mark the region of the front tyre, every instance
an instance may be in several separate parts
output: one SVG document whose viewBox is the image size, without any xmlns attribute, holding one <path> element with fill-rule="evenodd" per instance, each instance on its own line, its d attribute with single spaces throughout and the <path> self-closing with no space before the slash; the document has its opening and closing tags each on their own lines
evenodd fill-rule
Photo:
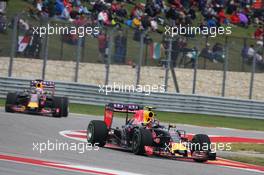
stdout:
<svg viewBox="0 0 264 175">
<path fill-rule="evenodd" d="M 53 97 L 53 105 L 55 110 L 53 114 L 53 117 L 62 117 L 63 115 L 62 116 L 63 112 L 63 98 L 61 97 Z"/>
<path fill-rule="evenodd" d="M 15 105 L 16 105 L 18 95 L 16 94 L 18 93 L 10 93 L 10 91 L 7 95 L 5 106 L 5 111 L 8 112 L 15 112 L 12 110 L 12 106 Z"/>
<path fill-rule="evenodd" d="M 102 147 L 106 144 L 106 140 L 108 135 L 108 130 L 106 125 L 104 121 L 98 120 L 92 120 L 89 124 L 87 128 L 87 141 L 92 144 L 94 145 L 94 144 L 98 143 L 100 147 Z"/>
<path fill-rule="evenodd" d="M 150 130 L 144 128 L 140 128 L 135 130 L 132 139 L 132 152 L 137 155 L 143 155 L 145 152 L 145 146 L 152 146 L 153 143 L 152 134 Z"/>
<path fill-rule="evenodd" d="M 69 112 L 69 101 L 67 97 L 62 97 L 62 115 L 63 117 L 67 117 Z"/>
<path fill-rule="evenodd" d="M 191 142 L 192 145 L 191 150 L 192 153 L 196 153 L 195 152 L 204 154 L 204 156 L 199 158 L 194 158 L 193 160 L 197 162 L 206 162 L 208 160 L 210 151 L 211 151 L 211 142 L 209 137 L 207 136 L 209 135 L 203 134 L 198 134 L 194 136 Z"/>
</svg>

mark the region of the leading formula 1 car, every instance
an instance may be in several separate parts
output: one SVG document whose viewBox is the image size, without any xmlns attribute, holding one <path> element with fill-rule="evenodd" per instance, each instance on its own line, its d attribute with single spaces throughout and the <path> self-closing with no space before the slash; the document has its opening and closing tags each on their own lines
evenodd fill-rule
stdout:
<svg viewBox="0 0 264 175">
<path fill-rule="evenodd" d="M 30 88 L 29 90 L 25 90 L 22 92 L 9 92 L 7 95 L 5 107 L 5 111 L 8 112 L 15 112 L 35 114 L 46 115 L 51 115 L 54 117 L 67 117 L 68 115 L 68 98 L 66 97 L 59 97 L 54 95 L 55 91 L 55 83 L 51 81 L 36 80 L 32 80 L 30 83 Z"/>
<path fill-rule="evenodd" d="M 111 144 L 116 146 L 119 148 L 131 151 L 135 154 L 140 155 L 144 154 L 162 156 L 170 158 L 183 158 L 192 159 L 197 162 L 204 162 L 208 160 L 216 160 L 216 153 L 212 151 L 210 138 L 204 134 L 200 134 L 194 135 L 192 139 L 189 141 L 185 131 L 176 129 L 176 126 L 170 125 L 166 127 L 160 124 L 158 120 L 154 119 L 156 115 L 153 111 L 151 107 L 147 107 L 131 104 L 124 104 L 110 103 L 105 106 L 104 121 L 98 120 L 92 120 L 89 124 L 87 130 L 87 141 L 93 144 L 97 144 L 102 147 L 106 144 Z M 115 112 L 126 113 L 126 119 L 125 124 L 121 128 L 112 128 L 113 117 Z M 132 113 L 132 117 L 128 116 Z"/>
</svg>

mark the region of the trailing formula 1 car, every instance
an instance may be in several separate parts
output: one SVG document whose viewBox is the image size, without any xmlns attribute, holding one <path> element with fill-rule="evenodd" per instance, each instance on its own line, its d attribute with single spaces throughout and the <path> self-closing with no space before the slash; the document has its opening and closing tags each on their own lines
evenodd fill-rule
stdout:
<svg viewBox="0 0 264 175">
<path fill-rule="evenodd" d="M 54 117 L 67 117 L 68 115 L 68 98 L 66 97 L 59 97 L 54 95 L 55 91 L 55 83 L 51 81 L 36 80 L 32 80 L 30 83 L 30 88 L 29 90 L 25 90 L 22 92 L 9 92 L 7 95 L 5 107 L 5 111 L 8 112 L 15 112 L 35 114 L 44 115 L 51 115 Z"/>
<path fill-rule="evenodd" d="M 110 103 L 105 106 L 104 117 L 104 121 L 98 120 L 92 120 L 89 124 L 87 130 L 87 140 L 89 143 L 96 144 L 102 147 L 106 144 L 113 145 L 118 148 L 131 151 L 137 155 L 153 155 L 171 158 L 174 159 L 181 158 L 188 159 L 192 159 L 197 162 L 204 162 L 208 160 L 216 160 L 216 154 L 211 147 L 211 142 L 209 137 L 204 134 L 199 134 L 195 135 L 189 141 L 185 131 L 176 129 L 176 126 L 170 125 L 166 127 L 160 124 L 158 120 L 154 119 L 156 115 L 153 111 L 151 107 L 147 107 L 131 104 L 124 104 Z M 115 112 L 126 113 L 126 119 L 125 124 L 121 128 L 112 128 L 113 117 Z"/>
</svg>

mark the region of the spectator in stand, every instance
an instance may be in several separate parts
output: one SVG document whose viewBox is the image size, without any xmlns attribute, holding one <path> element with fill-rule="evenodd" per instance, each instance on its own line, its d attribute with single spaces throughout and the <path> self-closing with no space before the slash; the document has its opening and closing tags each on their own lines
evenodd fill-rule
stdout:
<svg viewBox="0 0 264 175">
<path fill-rule="evenodd" d="M 118 2 L 114 1 L 113 2 L 111 5 L 111 12 L 115 14 L 117 14 L 115 15 L 120 18 L 118 20 L 121 22 L 123 22 L 123 19 L 121 18 L 126 18 L 127 16 L 127 12 L 125 8 L 125 4 L 123 3 Z"/>
<path fill-rule="evenodd" d="M 224 8 L 225 4 L 225 1 L 227 0 L 215 0 L 213 3 L 214 10 L 218 13 Z"/>
<path fill-rule="evenodd" d="M 181 0 L 168 0 L 169 3 L 174 6 L 178 9 L 182 9 L 183 7 L 180 1 Z"/>
<path fill-rule="evenodd" d="M 130 16 L 133 20 L 135 18 L 139 19 L 141 18 L 141 17 L 144 13 L 144 7 L 139 3 L 135 5 L 131 11 Z"/>
<path fill-rule="evenodd" d="M 47 10 L 48 14 L 50 18 L 53 17 L 55 17 L 53 16 L 57 14 L 56 13 L 55 2 L 52 0 L 46 1 L 48 0 L 44 1 L 44 3 L 45 1 L 44 6 Z"/>
<path fill-rule="evenodd" d="M 163 0 L 154 0 L 154 4 L 156 9 L 158 13 L 164 12 L 165 6 L 163 2 Z"/>
<path fill-rule="evenodd" d="M 114 0 L 111 4 L 111 10 L 114 14 L 115 13 L 119 10 L 121 9 L 121 4 Z"/>
<path fill-rule="evenodd" d="M 128 14 L 126 8 L 125 9 L 125 5 L 126 4 L 122 3 L 121 2 L 120 7 L 116 12 L 116 15 L 122 18 L 126 18 Z"/>
<path fill-rule="evenodd" d="M 92 12 L 93 10 L 95 14 L 97 14 L 105 9 L 106 9 L 106 7 L 105 3 L 101 0 L 96 0 L 93 5 L 93 9 Z"/>
<path fill-rule="evenodd" d="M 255 55 L 256 63 L 260 65 L 263 64 L 264 64 L 264 61 L 262 55 L 260 53 L 256 53 Z"/>
<path fill-rule="evenodd" d="M 247 27 L 249 22 L 248 18 L 247 17 L 243 12 L 239 12 L 238 15 L 240 22 L 240 23 L 243 27 Z"/>
<path fill-rule="evenodd" d="M 126 51 L 127 42 L 127 38 L 125 37 L 123 32 L 120 30 L 119 30 L 117 35 L 114 39 L 115 46 L 114 59 L 116 63 L 125 63 Z"/>
<path fill-rule="evenodd" d="M 206 43 L 205 49 L 204 47 L 200 53 L 199 57 L 203 57 L 204 59 L 208 59 L 212 61 L 213 61 L 212 51 L 210 49 L 210 43 Z"/>
<path fill-rule="evenodd" d="M 65 7 L 62 0 L 56 0 L 55 7 L 56 14 L 57 16 L 61 16 L 63 12 Z"/>
<path fill-rule="evenodd" d="M 254 46 L 255 45 L 250 45 L 250 46 L 247 51 L 247 57 L 251 59 L 252 59 L 255 53 Z"/>
<path fill-rule="evenodd" d="M 1 0 L 0 3 L 0 13 L 6 14 L 4 13 L 6 13 L 6 9 L 8 0 Z"/>
<path fill-rule="evenodd" d="M 207 0 L 198 0 L 198 6 L 200 11 L 204 11 L 205 7 L 206 9 Z"/>
<path fill-rule="evenodd" d="M 240 20 L 239 16 L 237 12 L 233 12 L 233 13 L 230 17 L 231 23 L 236 25 L 240 24 Z"/>
<path fill-rule="evenodd" d="M 226 12 L 229 16 L 230 15 L 237 11 L 238 5 L 235 1 L 236 0 L 230 0 L 232 1 L 228 1 L 227 6 L 226 4 L 227 8 Z"/>
<path fill-rule="evenodd" d="M 224 48 L 223 44 L 217 42 L 213 47 L 212 50 L 212 54 L 213 60 L 215 63 L 219 62 L 223 62 L 224 60 Z"/>
<path fill-rule="evenodd" d="M 105 32 L 103 31 L 102 30 L 98 36 L 98 43 L 99 53 L 99 57 L 100 57 L 102 62 L 105 63 L 106 63 L 106 59 L 107 55 L 106 51 L 107 49 L 107 36 Z"/>
<path fill-rule="evenodd" d="M 179 18 L 179 14 L 177 10 L 176 11 L 176 6 L 172 5 L 167 12 L 166 15 L 167 18 L 172 21 L 173 24 L 178 18 Z M 176 25 L 174 24 L 171 25 Z"/>
<path fill-rule="evenodd" d="M 141 25 L 144 30 L 148 30 L 151 25 L 150 21 L 151 17 L 146 14 L 142 16 L 141 21 Z"/>
<path fill-rule="evenodd" d="M 213 17 L 212 17 L 208 19 L 207 22 L 207 27 L 211 28 L 212 27 L 217 27 L 217 20 Z"/>
<path fill-rule="evenodd" d="M 156 31 L 159 32 L 158 29 L 158 24 L 156 19 L 154 18 L 150 18 L 150 26 L 152 31 Z"/>
<path fill-rule="evenodd" d="M 105 9 L 98 14 L 98 18 L 97 18 L 100 25 L 106 25 L 106 26 L 111 24 L 111 20 L 109 11 Z"/>
<path fill-rule="evenodd" d="M 258 40 L 263 40 L 264 35 L 264 31 L 262 26 L 261 26 L 259 27 L 258 27 L 254 33 L 254 38 Z"/>
<path fill-rule="evenodd" d="M 196 18 L 195 6 L 191 6 L 191 7 L 188 12 L 188 16 L 189 15 L 191 20 L 195 20 Z"/>
<path fill-rule="evenodd" d="M 151 17 L 155 17 L 158 13 L 158 11 L 155 6 L 154 2 L 151 0 L 147 0 L 147 2 L 145 6 L 145 13 L 147 13 L 147 15 Z"/>
<path fill-rule="evenodd" d="M 217 14 L 217 13 L 214 9 L 212 4 L 207 4 L 205 9 L 203 9 L 202 14 L 204 17 L 205 18 L 209 18 L 213 16 L 216 16 Z"/>
<path fill-rule="evenodd" d="M 70 19 L 70 6 L 65 6 L 65 7 L 62 12 L 60 17 L 63 19 Z"/>
<path fill-rule="evenodd" d="M 219 11 L 218 16 L 219 25 L 220 24 L 227 24 L 227 22 L 228 24 L 227 19 L 224 9 L 223 8 Z"/>
<path fill-rule="evenodd" d="M 41 12 L 43 8 L 43 4 L 42 0 L 36 0 L 36 7 L 39 12 Z"/>
<path fill-rule="evenodd" d="M 6 3 L 5 5 L 1 4 L 1 3 L 0 1 L 0 5 L 2 5 L 0 8 L 0 33 L 3 33 L 7 31 L 8 21 L 6 15 L 5 17 L 6 7 Z"/>
<path fill-rule="evenodd" d="M 191 5 L 192 5 L 192 1 L 190 0 L 186 0 L 188 1 L 184 0 L 179 1 L 181 2 L 183 8 L 186 9 L 190 9 Z"/>
</svg>

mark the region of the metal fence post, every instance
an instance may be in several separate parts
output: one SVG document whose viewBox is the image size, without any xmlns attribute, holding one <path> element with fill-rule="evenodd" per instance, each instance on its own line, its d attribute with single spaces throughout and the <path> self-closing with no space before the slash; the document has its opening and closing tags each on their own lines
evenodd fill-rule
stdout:
<svg viewBox="0 0 264 175">
<path fill-rule="evenodd" d="M 196 92 L 196 85 L 197 75 L 197 71 L 198 63 L 197 65 L 198 61 L 198 48 L 197 45 L 194 51 L 195 53 L 194 67 L 193 80 L 193 85 L 192 94 L 195 94 Z"/>
<path fill-rule="evenodd" d="M 139 55 L 140 53 L 139 58 L 139 60 L 136 71 L 136 76 L 137 74 L 136 81 L 136 86 L 138 86 L 140 82 L 140 75 L 142 63 L 144 51 L 143 48 L 144 50 L 144 42 L 145 32 L 143 31 L 140 36 L 140 50 Z"/>
<path fill-rule="evenodd" d="M 42 78 L 44 81 L 45 77 L 46 71 L 46 66 L 48 58 L 48 47 L 49 47 L 48 45 L 49 41 L 48 43 L 49 36 L 47 31 L 44 37 L 44 43 L 42 49 L 43 47 L 43 61 L 42 74 Z M 47 24 L 48 26 L 48 23 Z"/>
<path fill-rule="evenodd" d="M 225 41 L 225 56 L 223 68 L 223 74 L 222 87 L 222 91 L 221 96 L 223 97 L 225 96 L 226 82 L 227 73 L 228 65 L 228 56 L 229 52 L 228 51 L 229 49 L 227 41 L 228 38 L 226 36 Z"/>
<path fill-rule="evenodd" d="M 207 63 L 207 58 L 203 57 L 204 60 L 203 65 L 203 69 L 206 69 Z M 206 37 L 205 46 L 206 48 L 210 46 L 207 45 L 209 44 L 208 41 L 208 36 Z"/>
<path fill-rule="evenodd" d="M 165 66 L 166 64 L 165 71 L 165 77 L 164 84 L 165 92 L 169 91 L 168 90 L 168 76 L 171 65 L 171 60 L 172 44 L 172 38 L 169 38 L 169 45 L 166 63 Z"/>
<path fill-rule="evenodd" d="M 250 84 L 249 95 L 249 99 L 252 99 L 253 92 L 254 80 L 255 73 L 256 67 L 256 57 L 257 51 L 255 48 L 255 53 L 254 53 L 252 66 L 251 75 Z"/>
<path fill-rule="evenodd" d="M 245 71 L 245 62 L 244 53 L 242 53 L 242 71 Z M 243 40 L 243 49 L 245 49 L 247 45 L 247 40 L 245 37 Z"/>
<path fill-rule="evenodd" d="M 78 37 L 77 47 L 76 56 L 76 63 L 75 72 L 75 76 L 74 81 L 77 82 L 78 82 L 79 68 L 79 66 L 81 58 L 82 46 L 83 38 L 79 36 Z"/>
<path fill-rule="evenodd" d="M 85 46 L 86 40 L 85 36 L 81 39 L 83 39 L 82 44 L 81 48 L 82 46 L 81 50 L 82 48 L 81 55 L 81 62 L 84 62 L 85 52 Z"/>
<path fill-rule="evenodd" d="M 108 85 L 109 83 L 109 77 L 110 67 L 112 55 L 113 38 L 113 36 L 114 30 L 113 28 L 110 32 L 110 34 L 108 42 L 108 48 L 107 59 L 105 65 L 106 72 L 105 77 L 105 85 Z"/>
<path fill-rule="evenodd" d="M 64 48 L 63 35 L 61 35 L 61 39 L 60 52 L 60 59 L 63 60 L 63 55 L 64 57 L 63 50 Z"/>
<path fill-rule="evenodd" d="M 13 60 L 16 54 L 17 50 L 17 39 L 18 27 L 19 15 L 16 15 L 15 18 L 13 25 L 12 40 L 11 50 L 9 63 L 8 76 L 9 77 L 13 76 L 12 75 L 13 64 Z"/>
</svg>

